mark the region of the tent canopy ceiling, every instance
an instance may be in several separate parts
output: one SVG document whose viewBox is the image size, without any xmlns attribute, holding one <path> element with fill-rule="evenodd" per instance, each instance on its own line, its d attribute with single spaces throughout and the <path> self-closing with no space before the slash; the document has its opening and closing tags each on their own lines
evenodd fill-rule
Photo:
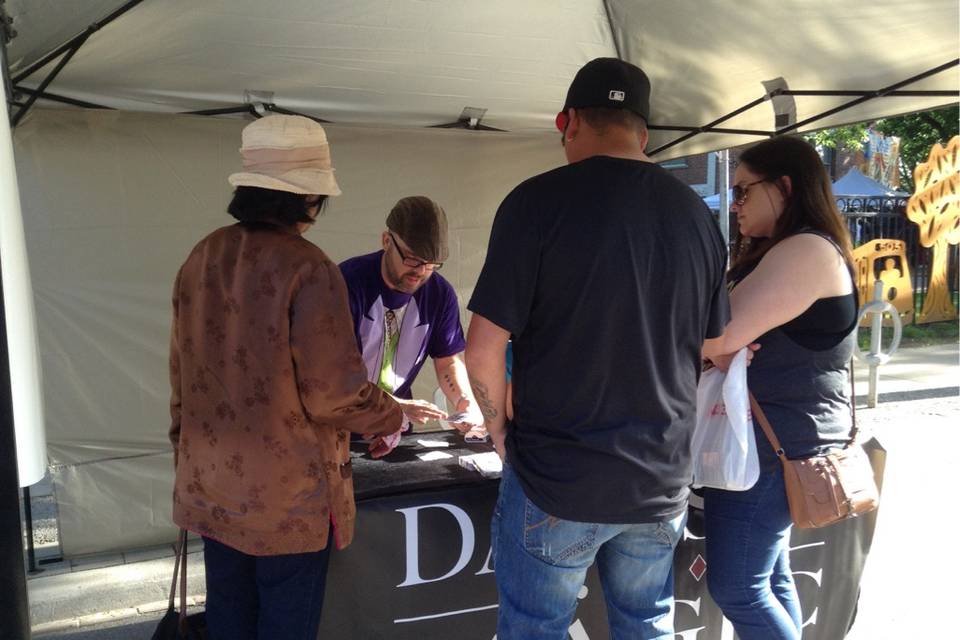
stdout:
<svg viewBox="0 0 960 640">
<path fill-rule="evenodd" d="M 465 107 L 487 109 L 482 124 L 511 131 L 551 131 L 554 114 L 562 104 L 569 81 L 581 64 L 597 56 L 619 56 L 641 66 L 653 80 L 651 125 L 700 127 L 764 96 L 779 77 L 790 90 L 878 90 L 956 60 L 960 12 L 956 0 L 851 0 L 847 2 L 742 0 L 734 6 L 718 0 L 675 0 L 670 3 L 632 0 L 488 0 L 484 2 L 425 0 L 286 0 L 281 4 L 252 0 L 145 0 L 92 35 L 49 87 L 48 92 L 127 110 L 186 111 L 243 105 L 245 90 L 271 92 L 277 106 L 336 122 L 419 127 L 455 122 Z M 7 53 L 14 75 L 126 2 L 120 0 L 7 0 L 18 33 Z M 798 123 L 855 99 L 849 96 L 791 96 L 766 101 L 716 126 L 729 129 L 775 131 L 775 111 L 795 110 Z M 876 98 L 800 128 L 808 130 L 942 106 L 957 101 L 956 95 Z M 710 133 L 698 135 L 655 156 L 664 159 L 760 140 L 757 136 Z M 960 85 L 957 66 L 901 89 L 956 91 Z M 653 130 L 649 150 L 680 138 L 680 132 Z M 21 87 L 36 88 L 56 61 L 21 81 Z"/>
</svg>

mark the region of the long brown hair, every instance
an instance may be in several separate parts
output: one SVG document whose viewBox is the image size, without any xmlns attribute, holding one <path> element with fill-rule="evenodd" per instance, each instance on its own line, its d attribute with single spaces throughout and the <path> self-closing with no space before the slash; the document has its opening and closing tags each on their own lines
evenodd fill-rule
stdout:
<svg viewBox="0 0 960 640">
<path fill-rule="evenodd" d="M 731 270 L 735 271 L 742 267 L 757 263 L 769 249 L 782 240 L 804 229 L 817 231 L 831 238 L 838 246 L 849 269 L 853 270 L 852 245 L 847 227 L 837 207 L 827 172 L 816 150 L 806 141 L 794 136 L 779 136 L 750 147 L 740 154 L 739 162 L 747 166 L 752 172 L 774 184 L 785 196 L 784 210 L 777 220 L 772 235 L 768 238 L 743 238 L 738 228 Z M 791 193 L 787 196 L 777 179 L 788 175 L 791 183 Z"/>
</svg>

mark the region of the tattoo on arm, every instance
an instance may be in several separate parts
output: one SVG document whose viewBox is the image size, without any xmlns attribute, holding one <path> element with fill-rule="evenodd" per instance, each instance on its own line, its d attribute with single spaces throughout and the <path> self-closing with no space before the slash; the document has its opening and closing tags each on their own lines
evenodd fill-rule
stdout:
<svg viewBox="0 0 960 640">
<path fill-rule="evenodd" d="M 454 392 L 458 391 L 458 388 L 451 376 L 449 372 L 444 374 L 444 380 L 450 391 Z"/>
<path fill-rule="evenodd" d="M 498 415 L 498 411 L 489 397 L 488 387 L 484 383 L 471 381 L 471 386 L 475 397 L 486 422 L 487 423 L 493 422 Z"/>
</svg>

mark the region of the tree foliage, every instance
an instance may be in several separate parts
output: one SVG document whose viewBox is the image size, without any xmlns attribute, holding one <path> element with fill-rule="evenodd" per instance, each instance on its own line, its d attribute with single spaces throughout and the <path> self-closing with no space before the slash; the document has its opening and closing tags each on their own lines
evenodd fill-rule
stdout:
<svg viewBox="0 0 960 640">
<path fill-rule="evenodd" d="M 868 123 L 860 123 L 846 126 L 820 130 L 806 135 L 806 140 L 819 147 L 825 147 L 839 150 L 844 149 L 851 151 L 862 150 L 867 139 Z"/>
<path fill-rule="evenodd" d="M 941 109 L 899 116 L 818 131 L 807 135 L 807 139 L 817 146 L 854 151 L 862 150 L 867 139 L 867 132 L 870 127 L 886 136 L 896 136 L 900 138 L 899 167 L 901 188 L 906 191 L 912 191 L 914 187 L 913 174 L 916 165 L 926 161 L 931 147 L 937 143 L 945 146 L 953 136 L 960 134 L 960 107 L 954 106 Z"/>
<path fill-rule="evenodd" d="M 932 146 L 938 142 L 945 147 L 953 136 L 960 134 L 960 107 L 955 106 L 945 109 L 924 112 L 880 120 L 875 125 L 875 129 L 884 135 L 900 137 L 900 168 L 901 184 L 913 191 L 914 186 L 913 173 L 916 166 L 926 161 Z"/>
</svg>

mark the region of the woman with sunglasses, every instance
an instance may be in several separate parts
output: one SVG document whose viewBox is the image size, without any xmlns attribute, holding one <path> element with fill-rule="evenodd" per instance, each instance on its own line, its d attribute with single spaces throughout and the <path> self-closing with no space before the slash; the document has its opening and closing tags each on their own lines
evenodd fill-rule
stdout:
<svg viewBox="0 0 960 640">
<path fill-rule="evenodd" d="M 801 139 L 784 136 L 757 144 L 743 152 L 734 179 L 732 211 L 736 212 L 739 236 L 728 278 L 732 318 L 723 336 L 706 342 L 703 355 L 724 370 L 737 350 L 754 342 L 760 345 L 748 370 L 748 386 L 765 412 L 789 459 L 809 457 L 846 444 L 851 427 L 846 364 L 852 355 L 858 304 L 854 283 L 852 251 L 847 229 L 836 207 L 828 176 L 816 151 Z M 782 467 L 759 425 L 754 425 L 762 474 L 753 488 L 742 492 L 705 489 L 704 500 L 709 591 L 742 640 L 799 640 L 803 617 L 789 562 L 790 513 L 785 492 Z"/>
</svg>

